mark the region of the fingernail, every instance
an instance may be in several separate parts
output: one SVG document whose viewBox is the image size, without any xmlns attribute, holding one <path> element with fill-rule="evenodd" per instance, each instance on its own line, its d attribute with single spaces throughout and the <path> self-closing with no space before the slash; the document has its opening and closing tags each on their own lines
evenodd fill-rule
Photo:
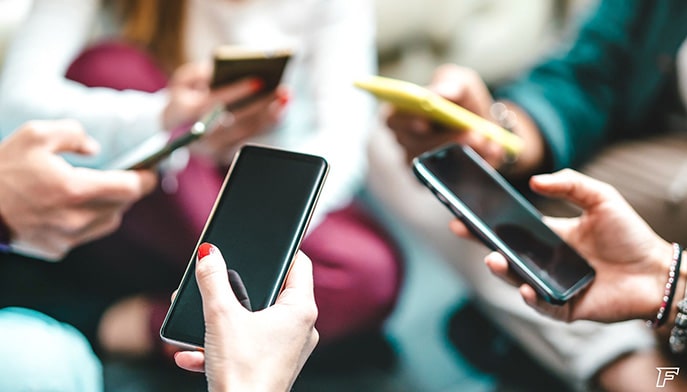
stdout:
<svg viewBox="0 0 687 392">
<path fill-rule="evenodd" d="M 537 182 L 541 184 L 544 183 L 552 183 L 550 182 L 554 181 L 554 177 L 550 174 L 540 174 L 532 177 L 532 179 L 537 181 Z"/>
<path fill-rule="evenodd" d="M 210 243 L 204 242 L 198 248 L 197 255 L 198 261 L 200 261 L 208 255 L 216 253 L 217 251 L 216 247 Z"/>
<path fill-rule="evenodd" d="M 451 83 L 445 82 L 441 82 L 432 86 L 432 90 L 439 95 L 443 97 L 451 97 L 457 95 L 457 89 L 455 85 Z"/>
<path fill-rule="evenodd" d="M 100 152 L 100 144 L 93 138 L 89 136 L 88 136 L 84 144 L 84 147 L 87 152 L 94 155 Z"/>
<path fill-rule="evenodd" d="M 250 87 L 253 92 L 257 92 L 257 91 L 261 90 L 264 84 L 262 80 L 260 79 L 251 79 L 250 83 Z"/>
<path fill-rule="evenodd" d="M 289 103 L 291 99 L 291 95 L 289 91 L 285 90 L 279 90 L 277 93 L 277 97 L 276 97 L 280 105 L 281 106 L 285 106 Z"/>
</svg>

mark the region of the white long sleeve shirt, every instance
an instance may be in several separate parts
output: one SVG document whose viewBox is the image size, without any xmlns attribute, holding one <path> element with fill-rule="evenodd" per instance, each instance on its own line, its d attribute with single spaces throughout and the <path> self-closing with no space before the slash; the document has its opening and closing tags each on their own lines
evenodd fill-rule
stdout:
<svg viewBox="0 0 687 392">
<path fill-rule="evenodd" d="M 362 181 L 366 164 L 365 146 L 373 122 L 374 106 L 372 99 L 352 86 L 353 79 L 375 72 L 374 23 L 372 4 L 365 0 L 255 0 L 236 2 L 224 0 L 189 0 L 189 16 L 185 38 L 188 59 L 192 61 L 209 61 L 214 47 L 221 44 L 239 44 L 275 47 L 288 46 L 296 50 L 283 81 L 294 95 L 280 129 L 253 141 L 324 156 L 332 166 L 314 223 L 325 214 L 346 205 Z M 161 114 L 167 99 L 166 92 L 150 93 L 86 87 L 66 79 L 64 75 L 70 63 L 85 46 L 102 35 L 92 33 L 105 21 L 100 0 L 34 0 L 34 5 L 9 48 L 0 80 L 0 136 L 6 136 L 23 123 L 31 119 L 73 118 L 79 120 L 102 147 L 101 155 L 90 158 L 69 157 L 74 164 L 100 168 L 115 158 L 147 143 L 158 144 L 167 137 L 161 126 Z"/>
</svg>

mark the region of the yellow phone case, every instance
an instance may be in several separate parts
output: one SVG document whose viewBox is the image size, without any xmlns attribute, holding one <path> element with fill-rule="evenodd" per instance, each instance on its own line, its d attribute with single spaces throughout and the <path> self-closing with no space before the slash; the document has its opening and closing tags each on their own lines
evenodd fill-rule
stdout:
<svg viewBox="0 0 687 392">
<path fill-rule="evenodd" d="M 487 138 L 499 144 L 511 154 L 516 156 L 521 152 L 524 145 L 522 138 L 496 124 L 481 117 L 425 88 L 410 82 L 379 76 L 371 76 L 354 82 L 355 86 L 371 93 L 379 99 L 388 102 L 401 109 L 426 116 L 453 129 L 465 130 L 470 129 L 481 133 Z"/>
</svg>

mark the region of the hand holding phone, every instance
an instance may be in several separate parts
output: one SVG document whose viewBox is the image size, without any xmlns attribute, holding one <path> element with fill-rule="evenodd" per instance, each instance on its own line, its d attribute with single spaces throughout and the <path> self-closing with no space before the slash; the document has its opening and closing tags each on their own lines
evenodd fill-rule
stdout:
<svg viewBox="0 0 687 392">
<path fill-rule="evenodd" d="M 299 252 L 284 284 L 289 295 L 280 295 L 273 307 L 251 315 L 234 296 L 237 288 L 229 286 L 232 276 L 227 274 L 226 263 L 219 249 L 208 243 L 203 243 L 199 248 L 199 259 L 196 265 L 196 279 L 202 296 L 205 324 L 207 331 L 204 351 L 184 351 L 176 353 L 174 359 L 178 366 L 191 371 L 207 373 L 209 390 L 233 387 L 220 383 L 224 380 L 230 380 L 234 386 L 255 386 L 255 380 L 260 380 L 261 388 L 271 391 L 289 391 L 292 384 L 318 341 L 318 335 L 314 327 L 317 311 L 313 290 L 312 264 L 305 254 Z"/>
<path fill-rule="evenodd" d="M 227 263 L 227 268 L 237 272 L 247 292 L 253 310 L 261 310 L 273 304 L 281 290 L 284 280 L 304 236 L 328 171 L 328 163 L 321 157 L 256 146 L 244 146 L 236 155 L 199 241 L 213 243 L 221 250 Z M 188 347 L 203 347 L 205 329 L 200 293 L 194 275 L 197 249 L 194 251 L 175 298 L 169 310 L 161 330 L 161 336 L 165 341 Z"/>
<path fill-rule="evenodd" d="M 563 321 L 588 320 L 609 323 L 634 319 L 655 320 L 665 289 L 668 267 L 676 255 L 675 245 L 660 238 L 615 189 L 607 184 L 570 169 L 565 169 L 555 173 L 533 176 L 530 181 L 530 188 L 537 193 L 548 197 L 567 201 L 581 208 L 584 212 L 578 217 L 549 219 L 547 224 L 588 260 L 597 272 L 593 282 L 572 301 L 568 301 L 565 306 L 553 306 L 547 303 L 529 286 L 512 279 L 507 262 L 500 253 L 491 253 L 484 259 L 493 273 L 518 286 L 525 302 L 542 313 Z M 678 281 L 685 279 L 684 269 L 679 275 Z M 457 223 L 452 225 L 455 231 L 461 226 Z M 669 316 L 676 314 L 670 311 Z"/>
<path fill-rule="evenodd" d="M 413 113 L 423 115 L 452 129 L 469 130 L 483 134 L 486 138 L 500 144 L 510 155 L 517 156 L 524 147 L 524 142 L 519 136 L 493 123 L 425 88 L 410 82 L 378 76 L 369 76 L 354 83 L 356 87 L 369 92 L 379 99 L 390 103 L 400 109 Z"/>
<path fill-rule="evenodd" d="M 232 104 L 229 109 L 233 110 L 269 93 L 274 92 L 280 83 L 286 66 L 292 55 L 291 49 L 284 49 L 264 50 L 239 46 L 226 45 L 215 48 L 214 57 L 214 69 L 210 87 L 215 89 L 249 77 L 259 80 L 260 85 L 255 94 L 248 98 Z"/>
<path fill-rule="evenodd" d="M 514 271 L 550 303 L 562 304 L 588 284 L 594 277 L 594 271 L 584 259 L 550 229 L 542 220 L 541 214 L 500 175 L 469 147 L 452 144 L 418 156 L 413 163 L 414 173 L 423 184 L 465 224 L 468 229 L 489 248 L 503 254 Z"/>
<path fill-rule="evenodd" d="M 166 144 L 142 157 L 136 152 L 132 155 L 126 155 L 109 164 L 107 168 L 111 170 L 131 170 L 152 169 L 176 150 L 182 147 L 186 146 L 199 139 L 208 132 L 214 129 L 224 114 L 225 110 L 223 105 L 216 105 L 213 109 L 192 125 L 187 131 Z"/>
</svg>

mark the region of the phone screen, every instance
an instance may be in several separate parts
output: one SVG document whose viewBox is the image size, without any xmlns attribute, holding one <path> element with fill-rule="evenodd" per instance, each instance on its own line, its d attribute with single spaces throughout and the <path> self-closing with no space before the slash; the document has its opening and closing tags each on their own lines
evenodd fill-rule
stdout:
<svg viewBox="0 0 687 392">
<path fill-rule="evenodd" d="M 219 248 L 233 277 L 232 286 L 237 292 L 236 279 L 241 283 L 250 303 L 250 309 L 254 311 L 266 308 L 274 303 L 281 289 L 291 263 L 298 249 L 325 179 L 328 168 L 326 161 L 320 157 L 254 146 L 244 146 L 240 151 L 229 173 L 214 209 L 199 242 L 211 242 Z M 175 299 L 167 315 L 161 331 L 162 337 L 171 341 L 202 348 L 204 340 L 204 322 L 201 299 L 195 276 L 196 247 Z"/>
<path fill-rule="evenodd" d="M 414 168 L 416 173 L 424 183 L 434 190 L 438 197 L 488 246 L 503 253 L 527 281 L 552 302 L 563 302 L 590 281 L 595 272 L 584 259 L 551 230 L 541 219 L 541 213 L 469 147 L 452 145 L 416 158 Z"/>
</svg>

